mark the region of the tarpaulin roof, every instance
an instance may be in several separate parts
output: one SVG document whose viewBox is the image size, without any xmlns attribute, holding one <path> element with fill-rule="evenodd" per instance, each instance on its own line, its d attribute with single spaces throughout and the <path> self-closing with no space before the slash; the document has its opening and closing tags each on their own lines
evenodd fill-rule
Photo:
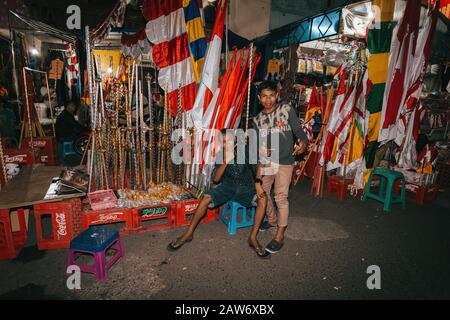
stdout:
<svg viewBox="0 0 450 320">
<path fill-rule="evenodd" d="M 24 16 L 14 11 L 10 10 L 11 15 L 12 14 L 29 26 L 34 29 L 40 31 L 44 32 L 47 34 L 67 42 L 75 42 L 77 38 L 74 34 L 60 30 L 42 22 L 34 20 L 34 19 Z"/>
</svg>

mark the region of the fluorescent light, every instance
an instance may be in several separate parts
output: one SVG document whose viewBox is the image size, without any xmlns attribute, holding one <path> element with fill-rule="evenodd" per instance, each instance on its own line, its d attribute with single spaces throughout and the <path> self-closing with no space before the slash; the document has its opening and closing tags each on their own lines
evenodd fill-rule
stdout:
<svg viewBox="0 0 450 320">
<path fill-rule="evenodd" d="M 31 48 L 30 51 L 31 55 L 35 55 L 35 56 L 39 55 L 39 51 L 35 48 Z"/>
<path fill-rule="evenodd" d="M 112 73 L 113 71 L 111 67 L 109 67 L 107 71 L 109 72 L 107 73 Z"/>
</svg>

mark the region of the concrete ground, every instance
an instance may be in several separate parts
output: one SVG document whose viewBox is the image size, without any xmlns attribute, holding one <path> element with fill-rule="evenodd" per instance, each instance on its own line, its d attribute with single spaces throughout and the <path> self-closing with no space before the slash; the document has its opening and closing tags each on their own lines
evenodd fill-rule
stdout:
<svg viewBox="0 0 450 320">
<path fill-rule="evenodd" d="M 390 213 L 383 213 L 381 204 L 373 200 L 363 202 L 359 199 L 338 201 L 325 194 L 323 199 L 315 199 L 309 195 L 310 183 L 305 182 L 290 192 L 290 223 L 284 248 L 268 260 L 261 260 L 246 244 L 250 228 L 239 229 L 235 236 L 229 236 L 223 223 L 219 221 L 201 224 L 198 228 L 193 242 L 187 244 L 177 252 L 167 252 L 166 247 L 169 242 L 183 232 L 183 228 L 160 231 L 152 231 L 123 237 L 126 254 L 126 259 L 120 261 L 110 270 L 108 282 L 97 283 L 93 275 L 83 273 L 81 279 L 81 290 L 70 291 L 67 287 L 65 274 L 67 250 L 37 251 L 35 244 L 34 223 L 30 218 L 29 238 L 26 245 L 16 260 L 0 261 L 0 299 L 18 298 L 23 299 L 250 299 L 450 299 L 450 293 L 450 202 L 449 193 L 440 193 L 435 203 L 420 206 L 408 201 L 406 210 L 402 210 L 399 205 L 395 205 Z M 378 265 L 381 273 L 381 290 L 369 290 L 366 283 L 369 276 L 367 270 L 370 265 Z M 267 244 L 274 235 L 273 229 L 259 234 L 260 243 Z"/>
</svg>

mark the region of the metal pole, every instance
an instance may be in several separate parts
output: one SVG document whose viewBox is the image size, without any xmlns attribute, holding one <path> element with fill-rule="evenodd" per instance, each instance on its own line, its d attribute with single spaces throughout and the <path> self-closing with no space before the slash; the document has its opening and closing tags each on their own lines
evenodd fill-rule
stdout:
<svg viewBox="0 0 450 320">
<path fill-rule="evenodd" d="M 88 79 L 90 106 L 91 128 L 93 136 L 92 140 L 91 149 L 91 156 L 90 158 L 91 162 L 89 166 L 89 181 L 88 192 L 91 192 L 92 178 L 93 160 L 94 156 L 95 136 L 94 103 L 93 99 L 94 95 L 93 76 L 92 64 L 91 57 L 91 48 L 90 41 L 89 26 L 85 26 L 85 41 L 87 58 L 86 59 L 87 63 Z"/>
</svg>

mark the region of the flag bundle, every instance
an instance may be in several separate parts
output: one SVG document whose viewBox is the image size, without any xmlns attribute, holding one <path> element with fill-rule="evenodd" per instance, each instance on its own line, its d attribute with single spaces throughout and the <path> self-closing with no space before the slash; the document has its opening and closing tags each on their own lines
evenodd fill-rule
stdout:
<svg viewBox="0 0 450 320">
<path fill-rule="evenodd" d="M 192 125 L 198 130 L 209 128 L 209 122 L 203 123 L 204 114 L 217 90 L 219 81 L 220 67 L 220 61 L 224 27 L 226 12 L 226 0 L 221 0 L 219 3 L 213 28 L 207 50 L 204 65 L 201 76 L 201 80 L 196 98 L 190 114 L 190 119 L 193 123 Z"/>
<path fill-rule="evenodd" d="M 416 142 L 418 138 L 420 115 L 423 113 L 424 109 L 419 102 L 419 98 L 421 94 L 423 85 L 423 76 L 428 65 L 429 58 L 431 53 L 431 45 L 434 32 L 436 27 L 437 17 L 439 6 L 439 1 L 437 1 L 434 6 L 429 12 L 423 26 L 419 31 L 413 57 L 411 61 L 411 68 L 412 72 L 409 76 L 408 86 L 406 87 L 405 94 L 400 106 L 399 113 L 400 120 L 398 126 L 395 142 L 399 145 L 401 145 L 401 149 L 398 160 L 398 166 L 402 168 L 409 169 L 415 168 L 417 159 Z M 409 6 L 414 6 L 408 2 L 405 12 L 405 16 Z"/>
</svg>

